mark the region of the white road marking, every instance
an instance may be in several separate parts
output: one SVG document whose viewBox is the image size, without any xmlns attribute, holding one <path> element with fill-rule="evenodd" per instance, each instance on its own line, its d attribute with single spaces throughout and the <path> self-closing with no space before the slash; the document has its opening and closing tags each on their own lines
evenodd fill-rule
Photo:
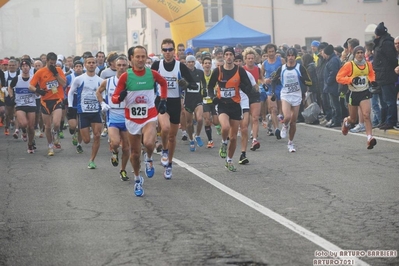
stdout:
<svg viewBox="0 0 399 266">
<path fill-rule="evenodd" d="M 344 249 L 339 247 L 319 236 L 315 234 L 301 226 L 291 221 L 254 201 L 243 195 L 233 190 L 203 173 L 180 160 L 173 158 L 173 161 L 182 167 L 186 169 L 210 184 L 222 191 L 238 200 L 257 211 L 270 218 L 277 222 L 314 243 L 322 248 L 327 251 L 334 251 L 338 252 Z M 355 257 L 340 257 L 338 258 L 345 259 L 351 259 L 355 261 L 355 265 L 362 266 L 371 266 L 363 261 Z"/>
</svg>

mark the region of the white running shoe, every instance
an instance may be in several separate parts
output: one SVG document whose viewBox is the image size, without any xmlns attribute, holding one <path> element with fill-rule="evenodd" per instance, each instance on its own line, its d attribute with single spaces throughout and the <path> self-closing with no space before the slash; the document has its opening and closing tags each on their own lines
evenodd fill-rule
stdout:
<svg viewBox="0 0 399 266">
<path fill-rule="evenodd" d="M 280 133 L 281 138 L 286 138 L 287 136 L 288 126 L 284 125 L 283 126 Z"/>
<path fill-rule="evenodd" d="M 168 156 L 168 152 L 166 152 L 162 151 L 161 160 L 161 165 L 165 167 L 168 166 L 169 162 Z"/>
<path fill-rule="evenodd" d="M 293 142 L 289 143 L 288 142 L 287 148 L 288 146 L 288 150 L 290 153 L 295 152 L 296 152 L 295 146 L 294 146 Z"/>
</svg>

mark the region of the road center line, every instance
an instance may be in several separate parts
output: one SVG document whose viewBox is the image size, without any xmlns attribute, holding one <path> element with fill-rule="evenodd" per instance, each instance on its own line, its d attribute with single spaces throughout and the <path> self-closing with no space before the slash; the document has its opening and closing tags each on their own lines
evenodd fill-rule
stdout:
<svg viewBox="0 0 399 266">
<path fill-rule="evenodd" d="M 205 181 L 222 191 L 238 200 L 257 211 L 270 218 L 277 222 L 314 243 L 322 248 L 327 251 L 334 251 L 338 252 L 344 249 L 337 246 L 323 238 L 315 234 L 301 226 L 291 221 L 267 208 L 254 201 L 243 195 L 233 190 L 203 173 L 180 160 L 173 158 L 174 163 L 175 162 L 180 166 L 186 169 Z M 355 261 L 355 265 L 362 266 L 370 266 L 370 265 L 356 257 L 340 257 L 338 258 L 345 259 L 351 259 Z"/>
</svg>

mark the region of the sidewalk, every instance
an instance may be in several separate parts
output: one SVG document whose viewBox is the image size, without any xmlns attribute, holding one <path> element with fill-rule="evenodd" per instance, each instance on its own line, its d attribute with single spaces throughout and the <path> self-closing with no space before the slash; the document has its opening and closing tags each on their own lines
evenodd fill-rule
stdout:
<svg viewBox="0 0 399 266">
<path fill-rule="evenodd" d="M 393 139 L 399 140 L 399 130 L 393 129 L 385 130 L 381 130 L 377 128 L 376 128 L 372 130 L 374 136 L 383 137 Z"/>
</svg>

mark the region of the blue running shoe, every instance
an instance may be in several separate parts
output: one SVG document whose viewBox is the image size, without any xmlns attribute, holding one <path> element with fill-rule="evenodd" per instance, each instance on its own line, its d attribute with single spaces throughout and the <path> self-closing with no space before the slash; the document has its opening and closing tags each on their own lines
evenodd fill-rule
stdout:
<svg viewBox="0 0 399 266">
<path fill-rule="evenodd" d="M 201 147 L 204 145 L 202 140 L 200 136 L 195 136 L 195 141 L 196 141 L 198 146 Z"/>
<path fill-rule="evenodd" d="M 164 175 L 164 178 L 168 180 L 172 178 L 172 166 L 171 164 L 165 167 Z"/>
<path fill-rule="evenodd" d="M 153 164 L 153 160 L 151 159 L 147 159 L 145 162 L 145 173 L 148 178 L 152 178 L 154 176 L 155 170 Z"/>
<path fill-rule="evenodd" d="M 191 153 L 192 152 L 194 152 L 196 150 L 195 145 L 195 141 L 193 140 L 194 141 L 190 141 L 190 145 L 189 145 Z"/>
<path fill-rule="evenodd" d="M 134 192 L 137 197 L 140 197 L 144 195 L 144 191 L 141 181 L 142 177 L 141 176 L 140 180 L 136 180 L 134 186 Z"/>
</svg>

